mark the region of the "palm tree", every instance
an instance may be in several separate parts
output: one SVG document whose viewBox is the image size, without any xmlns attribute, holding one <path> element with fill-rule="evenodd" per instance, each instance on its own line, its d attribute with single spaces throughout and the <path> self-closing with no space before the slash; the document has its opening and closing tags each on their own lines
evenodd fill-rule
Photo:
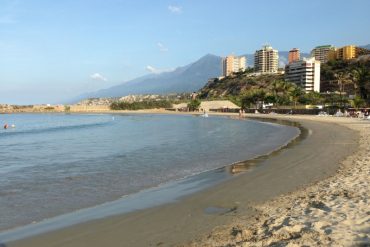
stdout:
<svg viewBox="0 0 370 247">
<path fill-rule="evenodd" d="M 292 99 L 294 103 L 294 108 L 296 108 L 296 105 L 299 98 L 303 95 L 304 95 L 304 92 L 302 88 L 298 86 L 295 85 L 291 87 L 289 91 L 289 94 Z"/>
<path fill-rule="evenodd" d="M 288 96 L 289 96 L 289 92 L 294 84 L 281 80 L 274 80 L 271 85 L 271 90 L 274 97 L 275 95 L 276 101 L 276 105 L 278 108 L 278 104 L 281 103 L 290 103 L 286 101 L 289 101 Z"/>
<path fill-rule="evenodd" d="M 357 96 L 351 101 L 351 105 L 355 108 L 357 109 L 363 106 L 365 106 L 366 103 L 365 100 L 358 96 Z"/>
<path fill-rule="evenodd" d="M 343 72 L 337 72 L 339 73 L 335 73 L 334 76 L 336 79 L 339 89 L 340 96 L 341 102 L 341 107 L 343 107 L 343 103 L 344 101 L 343 96 L 345 85 L 352 83 L 352 80 L 350 80 L 349 76 L 350 75 Z"/>
<path fill-rule="evenodd" d="M 316 105 L 322 102 L 322 98 L 320 93 L 314 91 L 307 93 L 305 96 L 310 104 L 315 105 Z"/>
<path fill-rule="evenodd" d="M 365 67 L 363 66 L 353 69 L 352 72 L 351 72 L 354 83 L 356 86 L 357 92 L 361 98 L 368 101 L 369 99 L 368 94 L 369 96 L 370 88 L 370 71 Z"/>
</svg>

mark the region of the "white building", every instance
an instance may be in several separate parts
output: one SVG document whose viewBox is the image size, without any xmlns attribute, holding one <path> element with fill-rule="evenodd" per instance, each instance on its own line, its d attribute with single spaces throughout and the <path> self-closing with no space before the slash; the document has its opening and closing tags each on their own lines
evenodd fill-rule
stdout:
<svg viewBox="0 0 370 247">
<path fill-rule="evenodd" d="M 295 61 L 285 66 L 285 77 L 286 81 L 292 82 L 303 88 L 306 92 L 310 92 L 314 91 L 316 92 L 320 92 L 320 61 L 316 60 L 313 56 L 312 58 Z"/>
<path fill-rule="evenodd" d="M 257 50 L 255 53 L 254 58 L 254 68 L 256 72 L 261 73 L 277 73 L 278 71 L 278 60 L 279 58 L 278 51 L 274 49 L 270 46 L 269 45 L 265 45 L 261 50 Z"/>
<path fill-rule="evenodd" d="M 234 73 L 241 71 L 245 71 L 247 65 L 247 61 L 245 56 L 241 56 L 239 57 L 232 55 L 226 56 L 228 57 L 223 58 L 222 62 L 223 72 L 223 76 L 228 76 Z"/>
<path fill-rule="evenodd" d="M 321 45 L 323 46 L 318 46 L 314 48 L 311 52 L 311 56 L 322 63 L 326 63 L 328 61 L 328 57 L 331 51 L 335 51 L 336 49 L 334 46 L 330 45 Z"/>
</svg>

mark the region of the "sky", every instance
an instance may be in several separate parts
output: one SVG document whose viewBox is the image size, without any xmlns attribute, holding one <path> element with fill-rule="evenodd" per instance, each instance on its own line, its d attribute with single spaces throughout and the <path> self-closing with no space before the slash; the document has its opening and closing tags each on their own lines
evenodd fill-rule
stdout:
<svg viewBox="0 0 370 247">
<path fill-rule="evenodd" d="M 332 44 L 339 47 L 347 44 L 362 45 L 370 44 L 370 0 L 313 0 L 307 1 L 285 0 L 258 1 L 244 0 L 78 0 L 51 1 L 47 0 L 0 0 L 0 103 L 17 104 L 34 104 L 62 102 L 79 94 L 113 86 L 149 73 L 158 73 L 191 63 L 208 53 L 223 56 L 233 53 L 237 55 L 252 53 L 266 43 L 281 51 L 287 51 L 294 47 L 300 48 L 301 52 L 308 52 L 317 45 Z"/>
</svg>

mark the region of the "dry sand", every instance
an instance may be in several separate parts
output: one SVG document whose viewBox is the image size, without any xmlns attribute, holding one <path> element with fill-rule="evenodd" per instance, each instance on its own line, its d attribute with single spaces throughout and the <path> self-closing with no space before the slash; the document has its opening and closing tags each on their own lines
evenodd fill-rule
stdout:
<svg viewBox="0 0 370 247">
<path fill-rule="evenodd" d="M 239 218 L 229 225 L 216 228 L 209 234 L 184 246 L 318 246 L 370 246 L 370 203 L 369 199 L 370 193 L 370 121 L 326 117 L 316 119 L 320 121 L 336 123 L 360 132 L 359 148 L 357 152 L 341 162 L 341 166 L 337 173 L 329 178 L 292 193 L 283 195 L 264 203 L 253 206 L 258 213 L 254 217 L 245 219 Z"/>
<path fill-rule="evenodd" d="M 369 159 L 366 155 L 369 151 L 369 124 L 358 120 L 310 117 L 287 117 L 300 122 L 309 131 L 309 136 L 301 142 L 271 156 L 250 171 L 218 185 L 182 199 L 178 202 L 140 211 L 85 223 L 7 244 L 5 246 L 91 246 L 178 246 L 184 243 L 188 246 L 284 246 L 288 243 L 302 245 L 346 245 L 356 242 L 367 243 L 369 235 L 369 208 L 367 204 L 368 191 Z M 347 158 L 338 172 L 339 163 Z M 360 134 L 360 148 L 358 149 L 359 132 Z M 356 150 L 356 154 L 347 159 Z"/>
</svg>

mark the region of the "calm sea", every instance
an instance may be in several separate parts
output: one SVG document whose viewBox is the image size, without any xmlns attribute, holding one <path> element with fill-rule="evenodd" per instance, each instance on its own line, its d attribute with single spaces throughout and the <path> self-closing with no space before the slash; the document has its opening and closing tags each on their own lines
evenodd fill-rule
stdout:
<svg viewBox="0 0 370 247">
<path fill-rule="evenodd" d="M 222 117 L 212 117 L 206 118 L 191 116 L 153 115 L 107 115 L 41 114 L 0 114 L 0 124 L 14 124 L 16 128 L 0 129 L 0 230 L 11 228 L 83 208 L 93 206 L 169 182 L 218 168 L 239 161 L 246 160 L 271 151 L 293 138 L 298 132 L 297 128 L 253 121 L 239 121 Z"/>
</svg>

